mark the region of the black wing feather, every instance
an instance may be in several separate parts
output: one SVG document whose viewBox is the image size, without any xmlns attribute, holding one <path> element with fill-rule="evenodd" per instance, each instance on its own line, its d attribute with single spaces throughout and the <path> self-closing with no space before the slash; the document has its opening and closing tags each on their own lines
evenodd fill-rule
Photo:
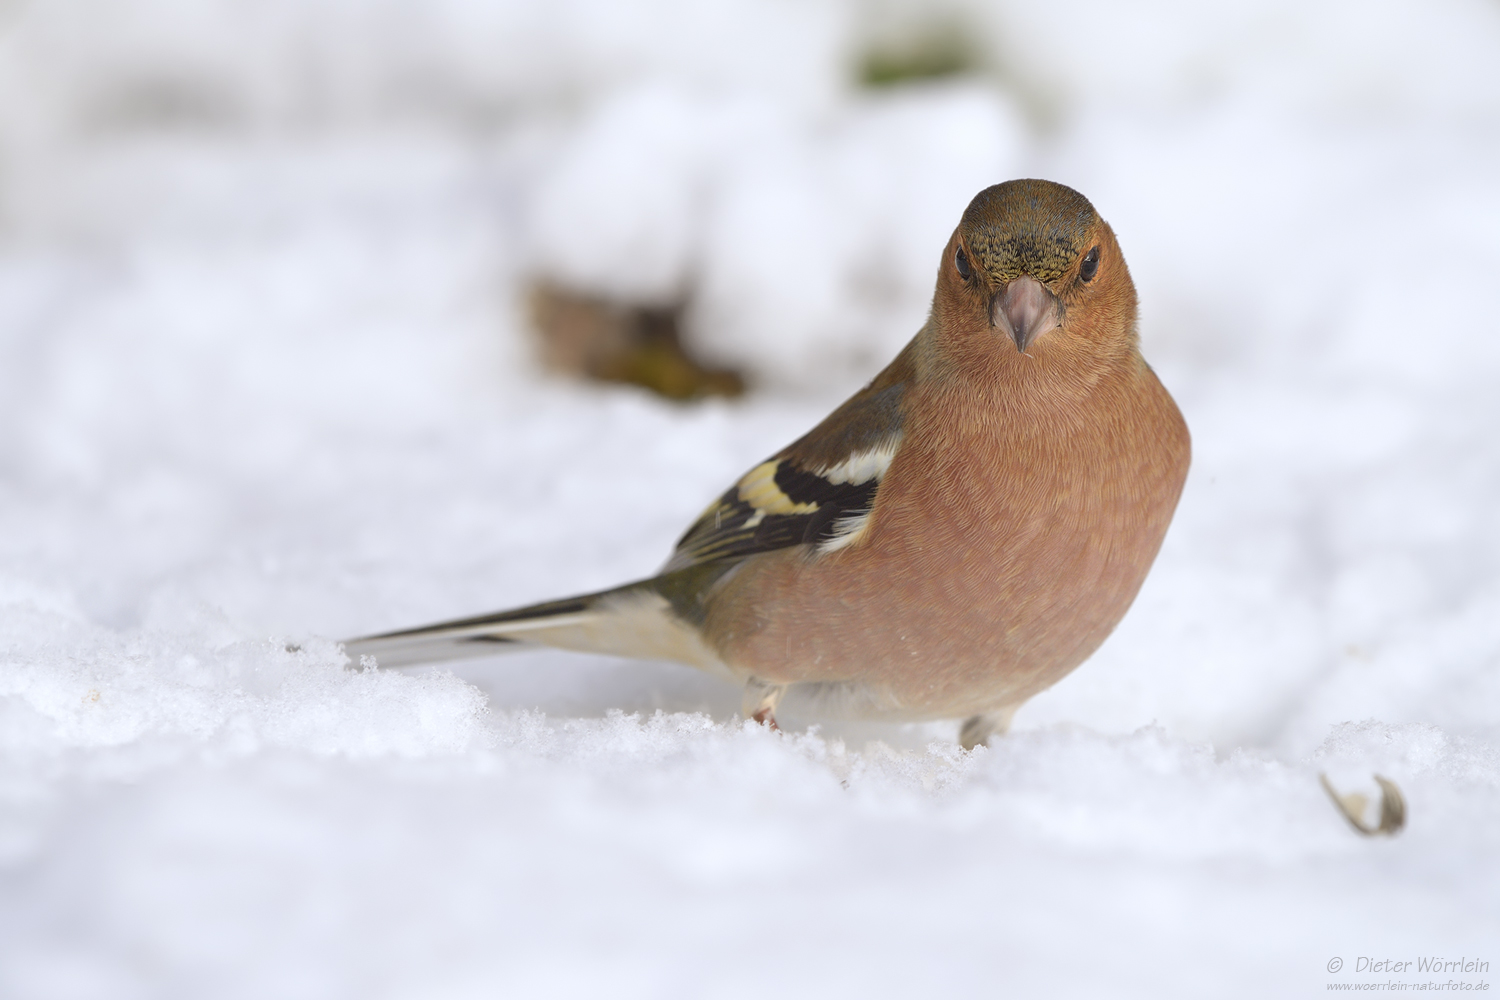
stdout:
<svg viewBox="0 0 1500 1000">
<path fill-rule="evenodd" d="M 766 462 L 752 470 L 711 505 L 680 539 L 665 572 L 718 560 L 741 559 L 757 553 L 799 545 L 816 545 L 836 537 L 841 520 L 866 514 L 873 509 L 880 482 L 880 473 L 859 482 L 833 482 L 823 473 L 853 455 L 895 445 L 902 433 L 901 399 L 903 383 L 870 386 L 843 405 L 814 430 L 774 458 L 774 471 L 769 478 L 781 494 L 773 504 L 756 504 L 757 492 L 746 484 L 764 479 Z"/>
</svg>

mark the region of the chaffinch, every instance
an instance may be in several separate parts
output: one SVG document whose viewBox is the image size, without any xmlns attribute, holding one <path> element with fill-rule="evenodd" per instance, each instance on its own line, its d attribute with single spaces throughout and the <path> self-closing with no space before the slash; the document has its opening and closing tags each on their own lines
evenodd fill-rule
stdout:
<svg viewBox="0 0 1500 1000">
<path fill-rule="evenodd" d="M 1191 460 L 1189 434 L 1178 409 L 1138 350 L 1136 292 L 1113 232 L 1081 194 L 1056 182 L 1017 180 L 987 188 L 972 200 L 943 252 L 930 319 L 889 366 L 809 433 L 743 475 L 691 525 L 658 575 L 598 593 L 350 641 L 346 652 L 388 666 L 483 655 L 515 642 L 691 664 L 744 684 L 743 714 L 774 727 L 777 705 L 789 690 L 811 697 L 813 713 L 906 720 L 964 718 L 960 741 L 969 748 L 1006 729 L 1016 708 L 1084 662 L 1124 616 L 1160 547 Z"/>
</svg>

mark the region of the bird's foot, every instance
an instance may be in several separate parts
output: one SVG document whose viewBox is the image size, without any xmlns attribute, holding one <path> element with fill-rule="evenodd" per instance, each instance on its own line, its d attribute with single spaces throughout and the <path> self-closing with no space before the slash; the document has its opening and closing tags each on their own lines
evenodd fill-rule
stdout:
<svg viewBox="0 0 1500 1000">
<path fill-rule="evenodd" d="M 775 710 L 787 689 L 787 685 L 772 684 L 752 676 L 746 683 L 742 701 L 742 715 L 775 731 L 780 731 L 775 718 Z"/>
<path fill-rule="evenodd" d="M 754 714 L 751 718 L 756 722 L 761 724 L 773 731 L 779 731 L 780 727 L 777 723 L 773 713 L 768 708 Z"/>
<path fill-rule="evenodd" d="M 972 750 L 979 745 L 987 745 L 991 735 L 1002 735 L 1007 731 L 1019 705 L 1005 707 L 999 711 L 972 716 L 965 721 L 960 729 L 959 739 L 961 746 L 966 750 Z"/>
</svg>

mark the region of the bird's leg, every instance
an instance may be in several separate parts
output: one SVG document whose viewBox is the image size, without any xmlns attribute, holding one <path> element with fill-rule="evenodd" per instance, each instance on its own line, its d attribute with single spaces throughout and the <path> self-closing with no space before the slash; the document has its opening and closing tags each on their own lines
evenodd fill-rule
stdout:
<svg viewBox="0 0 1500 1000">
<path fill-rule="evenodd" d="M 744 717 L 765 725 L 772 730 L 779 730 L 774 715 L 774 711 L 787 690 L 787 685 L 772 684 L 755 677 L 750 677 L 746 682 L 742 703 L 742 713 Z"/>
<path fill-rule="evenodd" d="M 1003 734 L 1007 731 L 1016 712 L 1020 706 L 1019 704 L 1005 707 L 995 712 L 972 716 L 965 721 L 960 731 L 960 743 L 964 749 L 971 750 L 980 745 L 987 745 L 989 739 L 992 735 Z"/>
</svg>

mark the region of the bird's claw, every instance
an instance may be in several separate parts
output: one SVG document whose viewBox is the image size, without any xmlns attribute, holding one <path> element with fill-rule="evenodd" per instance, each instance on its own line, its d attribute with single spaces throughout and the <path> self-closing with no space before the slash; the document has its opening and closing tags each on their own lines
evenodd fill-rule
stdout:
<svg viewBox="0 0 1500 1000">
<path fill-rule="evenodd" d="M 753 677 L 747 680 L 742 701 L 742 715 L 775 731 L 780 731 L 775 718 L 775 710 L 787 689 L 787 685 L 772 684 L 757 678 Z"/>
<path fill-rule="evenodd" d="M 1005 707 L 999 711 L 972 716 L 965 720 L 960 730 L 959 739 L 960 745 L 966 750 L 972 750 L 981 745 L 987 745 L 989 738 L 994 735 L 1002 735 L 1007 732 L 1019 705 Z"/>
<path fill-rule="evenodd" d="M 765 726 L 772 731 L 779 731 L 780 729 L 771 710 L 766 709 L 752 715 L 751 718 L 756 722 Z"/>
</svg>

